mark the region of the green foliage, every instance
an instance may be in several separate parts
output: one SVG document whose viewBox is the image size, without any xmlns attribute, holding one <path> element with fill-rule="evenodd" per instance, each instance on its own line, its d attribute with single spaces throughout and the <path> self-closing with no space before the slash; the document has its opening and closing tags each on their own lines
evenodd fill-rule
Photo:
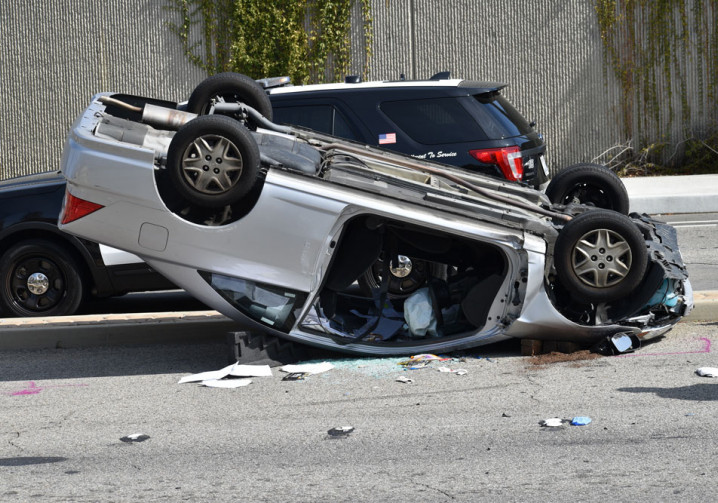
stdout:
<svg viewBox="0 0 718 503">
<path fill-rule="evenodd" d="M 211 74 L 227 71 L 235 71 L 257 78 L 272 76 L 289 75 L 296 84 L 316 83 L 341 80 L 350 67 L 352 59 L 350 38 L 352 10 L 358 1 L 362 13 L 361 20 L 366 55 L 363 67 L 363 77 L 367 76 L 373 33 L 369 0 L 236 0 L 168 0 L 181 21 L 169 25 L 179 38 L 189 61 Z"/>
</svg>

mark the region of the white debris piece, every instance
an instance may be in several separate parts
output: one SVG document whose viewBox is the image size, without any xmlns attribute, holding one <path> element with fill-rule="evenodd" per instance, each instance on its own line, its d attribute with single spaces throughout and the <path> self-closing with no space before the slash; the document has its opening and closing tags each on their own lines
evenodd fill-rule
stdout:
<svg viewBox="0 0 718 503">
<path fill-rule="evenodd" d="M 549 418 L 544 420 L 540 422 L 540 425 L 546 427 L 559 427 L 563 426 L 566 422 L 561 418 L 555 417 L 553 418 Z"/>
<path fill-rule="evenodd" d="M 230 379 L 208 380 L 203 381 L 199 383 L 202 386 L 217 388 L 222 388 L 229 389 L 241 387 L 246 386 L 252 383 L 252 380 L 247 378 L 243 378 L 239 379 Z"/>
<path fill-rule="evenodd" d="M 235 364 L 231 370 L 229 375 L 237 377 L 272 377 L 272 371 L 269 365 L 245 365 Z"/>
<path fill-rule="evenodd" d="M 211 381 L 220 380 L 227 376 L 242 377 L 271 377 L 272 373 L 271 368 L 267 365 L 244 365 L 236 363 L 219 370 L 204 372 L 184 377 L 180 379 L 179 383 Z"/>
<path fill-rule="evenodd" d="M 295 373 L 316 374 L 325 372 L 334 368 L 334 365 L 328 362 L 323 362 L 321 363 L 315 363 L 295 364 L 285 365 L 280 368 L 281 371 L 288 373 Z"/>
<path fill-rule="evenodd" d="M 214 371 L 209 371 L 196 374 L 184 377 L 180 379 L 179 384 L 191 382 L 196 382 L 208 380 L 218 380 L 223 378 L 230 374 L 231 370 L 235 364 L 232 364 L 222 369 Z"/>
<path fill-rule="evenodd" d="M 699 376 L 706 377 L 718 377 L 718 368 L 714 367 L 701 367 L 696 370 L 696 372 Z"/>
<path fill-rule="evenodd" d="M 453 373 L 457 375 L 465 375 L 468 373 L 467 370 L 463 369 L 452 369 L 448 367 L 439 367 L 436 369 L 440 372 L 445 373 Z"/>
</svg>

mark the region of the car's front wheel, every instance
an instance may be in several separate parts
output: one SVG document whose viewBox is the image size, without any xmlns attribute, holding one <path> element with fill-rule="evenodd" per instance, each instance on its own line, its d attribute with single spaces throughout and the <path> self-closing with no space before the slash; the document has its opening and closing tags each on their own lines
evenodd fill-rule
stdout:
<svg viewBox="0 0 718 503">
<path fill-rule="evenodd" d="M 257 144 L 249 131 L 241 123 L 228 117 L 211 115 L 196 118 L 181 127 L 173 138 L 168 151 L 167 164 L 168 176 L 179 195 L 191 204 L 206 208 L 219 208 L 236 203 L 254 187 L 259 173 L 260 154 Z"/>
<path fill-rule="evenodd" d="M 629 217 L 612 211 L 602 210 L 593 210 L 579 215 L 567 223 L 559 234 L 555 246 L 554 257 L 557 274 L 560 282 L 576 299 L 592 303 L 610 302 L 629 296 L 643 280 L 647 267 L 648 259 L 647 248 L 642 234 Z"/>
<path fill-rule="evenodd" d="M 50 241 L 37 239 L 18 243 L 7 249 L 0 259 L 0 277 L 2 281 L 0 292 L 0 306 L 4 312 L 14 316 L 26 317 L 71 315 L 77 310 L 84 296 L 84 286 L 77 262 L 65 249 Z"/>
<path fill-rule="evenodd" d="M 627 215 L 629 211 L 629 196 L 620 178 L 611 170 L 603 166 L 595 164 L 576 164 L 568 167 L 558 173 L 550 182 L 546 190 L 546 194 L 553 203 L 560 204 L 567 204 L 574 203 L 594 206 L 598 208 L 609 209 Z"/>
<path fill-rule="evenodd" d="M 256 82 L 249 77 L 241 74 L 230 72 L 225 72 L 208 77 L 195 88 L 188 101 L 187 107 L 188 111 L 199 115 L 203 115 L 208 113 L 213 103 L 244 103 L 255 109 L 265 117 L 271 121 L 273 117 L 271 103 L 264 89 Z"/>
</svg>

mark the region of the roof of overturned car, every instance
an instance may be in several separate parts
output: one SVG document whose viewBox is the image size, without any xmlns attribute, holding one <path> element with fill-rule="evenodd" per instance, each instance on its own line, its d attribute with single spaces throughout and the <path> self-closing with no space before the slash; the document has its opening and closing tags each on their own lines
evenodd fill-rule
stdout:
<svg viewBox="0 0 718 503">
<path fill-rule="evenodd" d="M 218 79 L 210 79 L 196 88 L 186 106 L 140 97 L 108 93 L 97 95 L 71 130 L 63 157 L 63 171 L 69 183 L 61 226 L 65 231 L 135 253 L 200 300 L 254 330 L 259 330 L 306 344 L 360 354 L 403 354 L 457 350 L 516 336 L 593 342 L 622 332 L 645 337 L 663 333 L 692 307 L 691 290 L 672 228 L 646 216 L 628 215 L 581 205 L 555 205 L 540 191 L 294 127 L 273 124 L 266 94 L 253 80 L 237 75 L 231 88 L 217 87 Z"/>
</svg>

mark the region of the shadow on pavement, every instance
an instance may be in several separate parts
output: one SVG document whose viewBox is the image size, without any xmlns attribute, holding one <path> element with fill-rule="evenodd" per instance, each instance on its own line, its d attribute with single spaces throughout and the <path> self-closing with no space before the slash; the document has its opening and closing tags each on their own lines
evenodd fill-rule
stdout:
<svg viewBox="0 0 718 503">
<path fill-rule="evenodd" d="M 718 400 L 718 383 L 707 382 L 705 383 L 699 383 L 688 386 L 673 388 L 644 387 L 626 388 L 619 388 L 618 391 L 633 393 L 652 393 L 661 398 L 684 400 L 703 401 L 714 401 Z"/>
<path fill-rule="evenodd" d="M 223 367 L 230 363 L 232 352 L 225 336 L 212 338 L 204 342 L 81 348 L 26 350 L 12 350 L 0 352 L 0 366 L 3 370 L 0 376 L 0 382 L 99 377 L 186 373 L 192 374 Z M 454 353 L 451 356 L 473 355 L 492 358 L 521 356 L 520 340 L 510 340 Z M 337 353 L 309 351 L 312 357 L 330 360 L 334 358 L 344 359 L 361 357 Z M 269 364 L 265 355 L 258 353 L 240 363 Z"/>
</svg>

